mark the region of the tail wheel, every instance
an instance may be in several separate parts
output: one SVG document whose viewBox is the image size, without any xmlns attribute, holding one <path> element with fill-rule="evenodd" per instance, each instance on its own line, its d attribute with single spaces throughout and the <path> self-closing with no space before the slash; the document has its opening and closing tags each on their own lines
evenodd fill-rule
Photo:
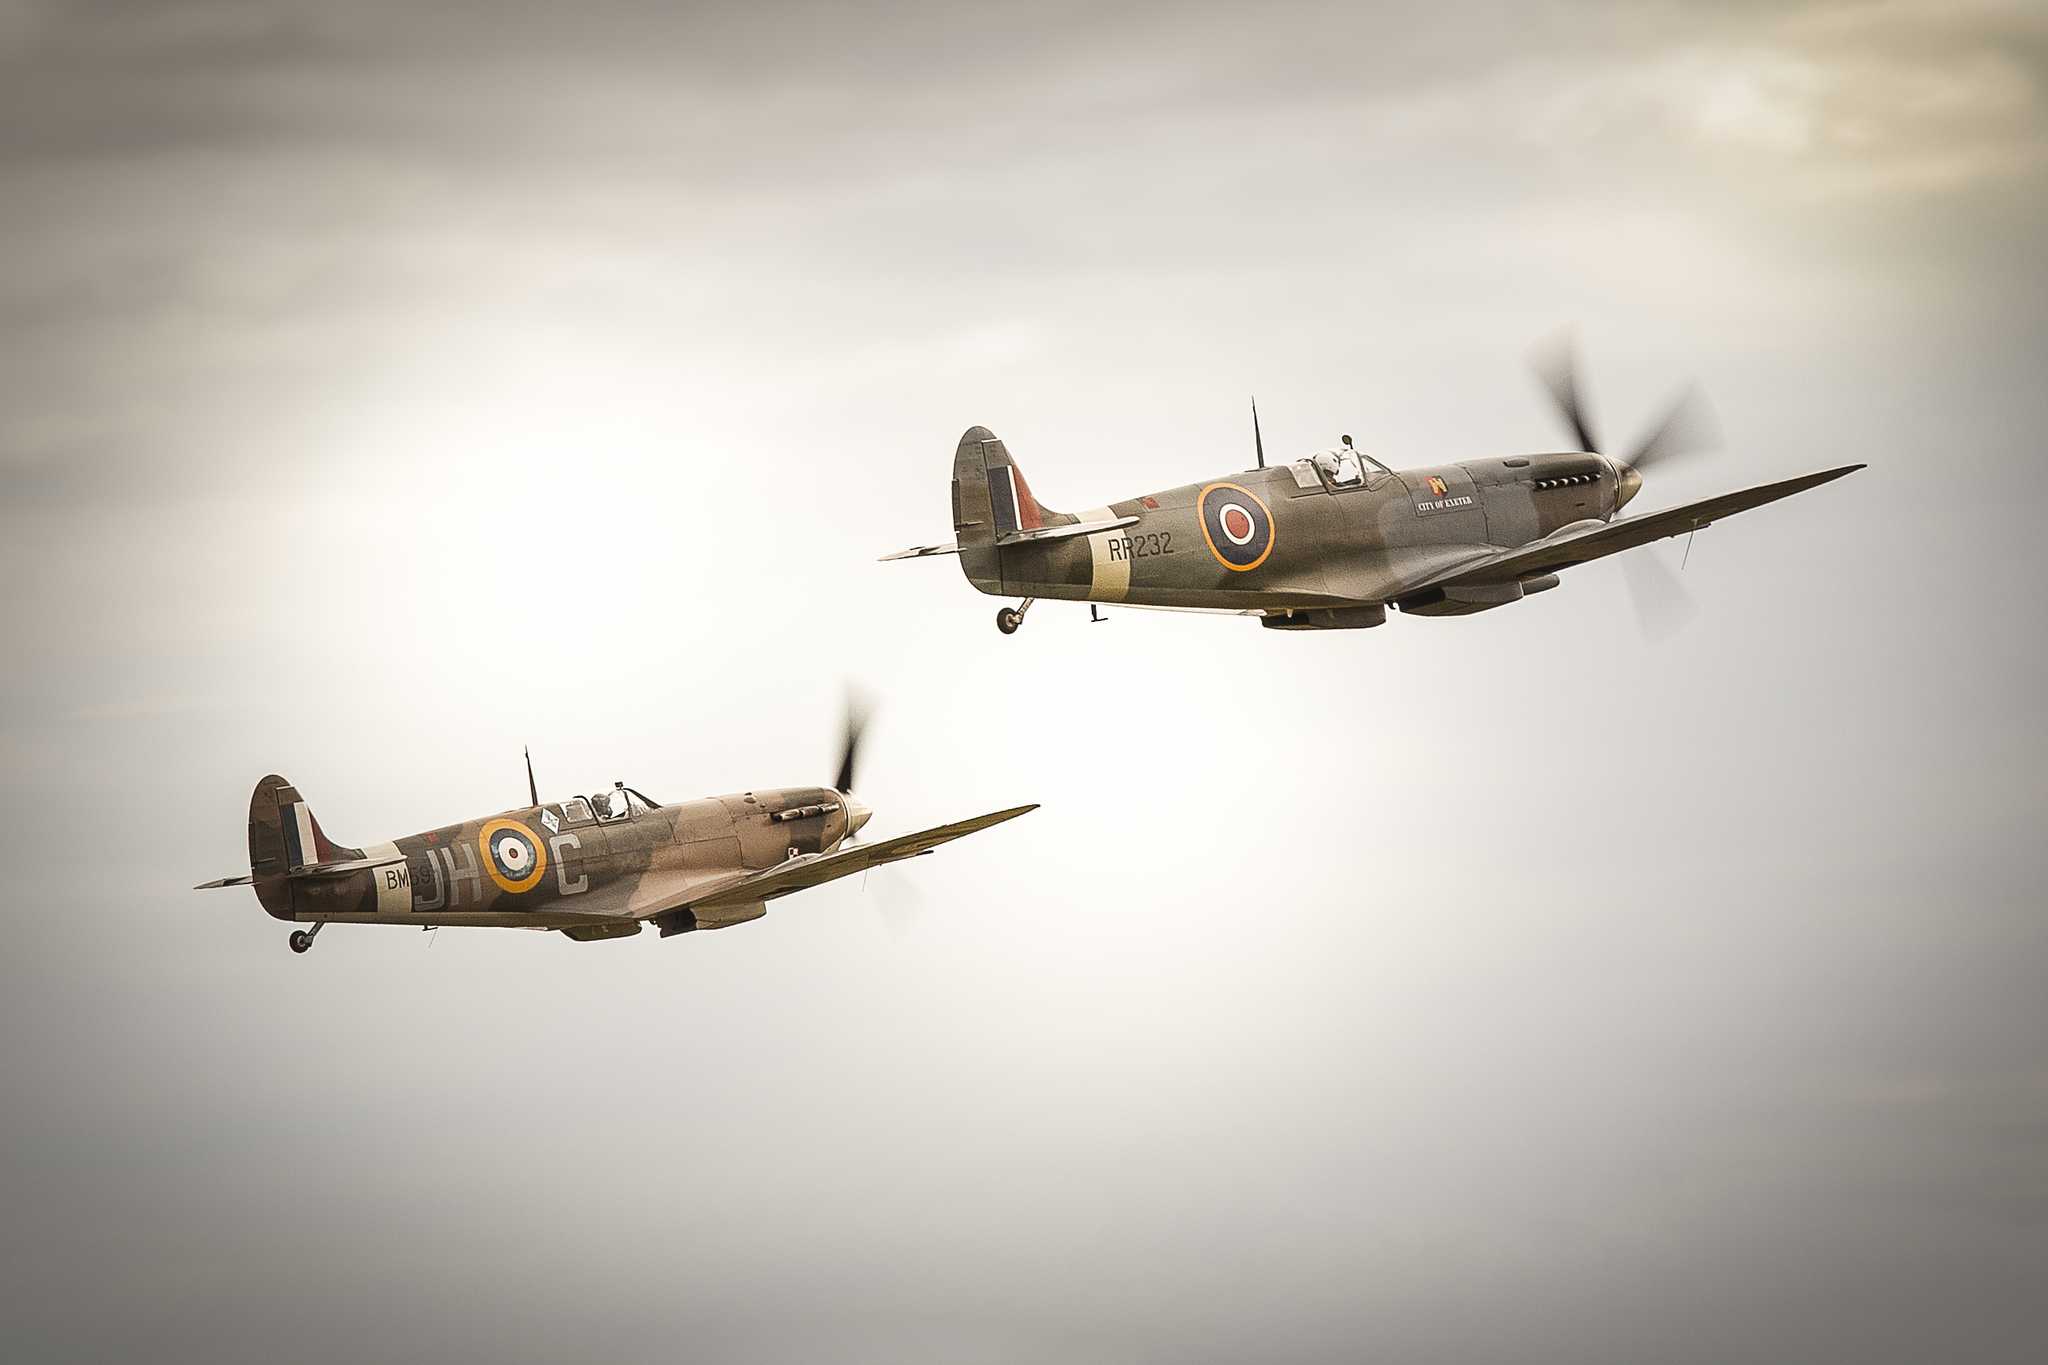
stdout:
<svg viewBox="0 0 2048 1365">
<path fill-rule="evenodd" d="M 308 951 L 313 943 L 313 936 L 304 930 L 291 932 L 288 940 L 289 946 L 293 952 L 302 954 Z"/>
<path fill-rule="evenodd" d="M 1004 607 L 996 613 L 996 625 L 1000 632 L 1006 635 L 1014 634 L 1020 627 L 1023 621 L 1023 614 L 1014 608 Z"/>
</svg>

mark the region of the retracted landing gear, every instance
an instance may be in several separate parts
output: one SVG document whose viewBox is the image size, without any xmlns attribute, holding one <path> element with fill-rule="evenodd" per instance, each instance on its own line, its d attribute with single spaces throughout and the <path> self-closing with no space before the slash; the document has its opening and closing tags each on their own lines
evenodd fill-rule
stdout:
<svg viewBox="0 0 2048 1365">
<path fill-rule="evenodd" d="M 325 922 L 316 922 L 308 929 L 294 931 L 289 937 L 288 942 L 292 952 L 303 954 L 311 948 L 315 937 L 323 926 Z"/>
<path fill-rule="evenodd" d="M 1004 607 L 996 613 L 996 623 L 1000 632 L 1006 635 L 1014 634 L 1021 626 L 1025 615 L 1036 599 L 1026 597 L 1016 608 Z"/>
</svg>

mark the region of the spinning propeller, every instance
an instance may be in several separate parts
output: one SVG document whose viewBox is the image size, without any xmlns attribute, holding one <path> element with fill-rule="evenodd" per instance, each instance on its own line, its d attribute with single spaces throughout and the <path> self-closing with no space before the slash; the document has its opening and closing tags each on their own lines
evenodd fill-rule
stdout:
<svg viewBox="0 0 2048 1365">
<path fill-rule="evenodd" d="M 841 758 L 834 786 L 842 798 L 847 826 L 846 843 L 857 842 L 854 837 L 872 816 L 872 809 L 852 796 L 859 746 L 869 718 L 869 708 L 857 698 L 849 695 L 843 729 Z"/>
<path fill-rule="evenodd" d="M 1626 457 L 1611 457 L 1617 468 L 1619 506 L 1625 506 L 1641 489 L 1644 473 L 1656 466 L 1719 447 L 1719 431 L 1708 408 L 1696 389 L 1689 386 L 1678 395 L 1657 423 Z M 1643 553 L 1622 554 L 1622 568 L 1643 634 L 1655 638 L 1668 635 L 1684 624 L 1696 609 L 1687 591 L 1648 546 Z M 1603 454 L 1578 384 L 1576 347 L 1569 332 L 1538 351 L 1531 363 L 1582 451 Z"/>
<path fill-rule="evenodd" d="M 860 747 L 872 710 L 859 696 L 848 695 L 839 768 L 834 785 L 844 804 L 848 831 L 841 847 L 858 847 L 857 833 L 871 819 L 872 809 L 852 795 Z M 861 877 L 861 892 L 867 892 L 869 878 L 879 874 L 882 880 L 876 885 L 876 905 L 892 937 L 900 939 L 908 932 L 924 900 L 915 884 L 902 876 L 893 864 L 865 871 Z"/>
</svg>

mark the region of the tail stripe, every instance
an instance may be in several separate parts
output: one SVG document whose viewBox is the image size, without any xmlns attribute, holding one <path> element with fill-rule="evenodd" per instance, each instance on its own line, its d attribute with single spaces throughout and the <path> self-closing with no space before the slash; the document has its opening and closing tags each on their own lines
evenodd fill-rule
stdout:
<svg viewBox="0 0 2048 1365">
<path fill-rule="evenodd" d="M 1018 507 L 1013 468 L 1006 464 L 989 468 L 987 475 L 997 535 L 1005 535 L 1018 530 Z"/>
<path fill-rule="evenodd" d="M 1127 597 L 1131 580 L 1131 562 L 1128 549 L 1119 543 L 1115 552 L 1111 548 L 1112 542 L 1121 542 L 1127 533 L 1125 529 L 1115 528 L 1088 536 L 1092 562 L 1089 596 L 1094 599 L 1119 602 Z M 1113 520 L 1117 515 L 1112 507 L 1103 507 L 1080 514 L 1080 521 Z"/>
<path fill-rule="evenodd" d="M 289 865 L 294 868 L 311 865 L 320 861 L 318 844 L 308 804 L 294 801 L 288 808 L 288 818 L 282 822 L 288 845 Z"/>
<path fill-rule="evenodd" d="M 987 468 L 987 479 L 997 535 L 1004 535 L 1015 531 L 1041 529 L 1044 524 L 1044 514 L 1021 474 L 1013 464 L 1003 463 Z"/>
<path fill-rule="evenodd" d="M 1007 466 L 1014 481 L 1017 500 L 1020 528 L 1024 530 L 1042 529 L 1044 525 L 1044 514 L 1020 469 L 1013 463 Z"/>
</svg>

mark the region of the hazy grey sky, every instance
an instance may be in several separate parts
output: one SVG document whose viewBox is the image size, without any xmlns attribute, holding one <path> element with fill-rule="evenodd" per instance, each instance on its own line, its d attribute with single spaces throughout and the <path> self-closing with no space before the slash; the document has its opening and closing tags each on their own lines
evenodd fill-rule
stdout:
<svg viewBox="0 0 2048 1365">
<path fill-rule="evenodd" d="M 2039 1360 L 2048 1349 L 2048 991 L 2040 574 L 2048 395 L 2048 18 L 2033 4 L 1212 6 L 1207 8 L 136 3 L 0 3 L 0 550 L 10 943 L 0 965 L 1 1333 L 20 1359 L 875 1360 Z M 1688 378 L 1711 394 L 1729 448 L 1650 482 L 1642 507 L 1861 459 L 1866 474 L 1705 532 L 1683 569 L 1699 613 L 1669 639 L 1644 638 L 1611 563 L 1510 611 L 1354 633 L 1280 637 L 1244 622 L 1042 606 L 1013 640 L 947 563 L 876 565 L 877 553 L 946 534 L 948 459 L 963 427 L 993 426 L 1051 505 L 1078 509 L 1245 463 L 1254 390 L 1272 451 L 1299 454 L 1346 432 L 1395 465 L 1561 444 L 1525 355 L 1576 321 L 1601 427 L 1622 443 Z M 577 946 L 552 936 L 334 928 L 302 959 L 247 895 L 184 889 L 242 868 L 249 787 L 282 771 L 343 841 L 372 841 L 510 804 L 530 742 L 545 794 L 627 779 L 663 798 L 827 778 L 847 684 L 881 699 L 863 780 L 881 832 L 1035 799 L 1042 812 L 909 867 L 807 895 L 730 934 Z"/>
</svg>

